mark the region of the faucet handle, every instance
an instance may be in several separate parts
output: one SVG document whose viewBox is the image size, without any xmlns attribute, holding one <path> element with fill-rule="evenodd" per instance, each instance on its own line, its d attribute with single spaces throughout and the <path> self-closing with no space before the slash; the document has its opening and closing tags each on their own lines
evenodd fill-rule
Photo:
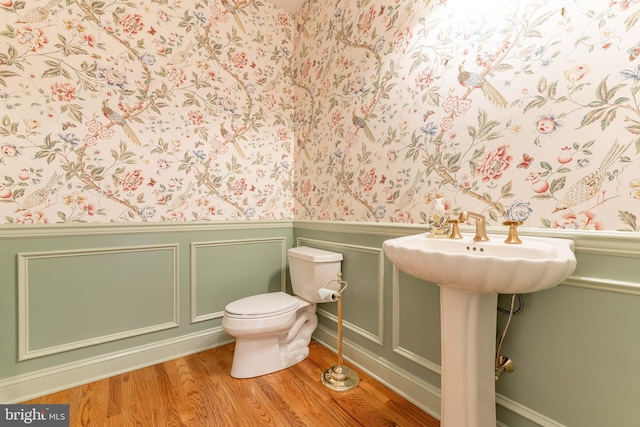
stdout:
<svg viewBox="0 0 640 427">
<path fill-rule="evenodd" d="M 524 223 L 521 221 L 508 220 L 503 222 L 503 225 L 509 226 L 509 230 L 508 235 L 504 242 L 508 244 L 521 244 L 522 242 L 518 236 L 517 231 L 517 227 Z"/>
<path fill-rule="evenodd" d="M 449 239 L 462 239 L 463 237 L 460 232 L 459 229 L 459 225 L 460 221 L 456 219 L 451 219 L 447 221 L 447 222 L 452 225 L 451 229 L 451 233 L 449 237 Z"/>
</svg>

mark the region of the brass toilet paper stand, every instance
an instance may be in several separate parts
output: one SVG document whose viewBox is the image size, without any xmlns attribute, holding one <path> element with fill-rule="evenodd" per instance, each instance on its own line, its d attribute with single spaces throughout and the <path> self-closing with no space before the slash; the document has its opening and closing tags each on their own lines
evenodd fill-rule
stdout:
<svg viewBox="0 0 640 427">
<path fill-rule="evenodd" d="M 323 384 L 327 387 L 335 391 L 346 391 L 355 388 L 359 383 L 359 377 L 357 373 L 348 367 L 343 365 L 342 348 L 342 294 L 348 285 L 347 282 L 342 280 L 342 273 L 339 271 L 337 280 L 330 281 L 323 289 L 327 288 L 332 282 L 338 282 L 338 290 L 334 292 L 333 297 L 338 303 L 337 342 L 338 364 L 331 367 L 324 371 L 321 378 Z"/>
</svg>

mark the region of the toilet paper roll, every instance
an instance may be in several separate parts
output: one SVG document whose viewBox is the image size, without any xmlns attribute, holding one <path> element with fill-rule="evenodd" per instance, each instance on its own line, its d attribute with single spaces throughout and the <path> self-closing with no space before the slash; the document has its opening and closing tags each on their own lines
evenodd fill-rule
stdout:
<svg viewBox="0 0 640 427">
<path fill-rule="evenodd" d="M 333 290 L 325 288 L 318 289 L 318 293 L 320 297 L 322 302 L 333 302 L 337 300 L 338 296 L 338 294 Z"/>
</svg>

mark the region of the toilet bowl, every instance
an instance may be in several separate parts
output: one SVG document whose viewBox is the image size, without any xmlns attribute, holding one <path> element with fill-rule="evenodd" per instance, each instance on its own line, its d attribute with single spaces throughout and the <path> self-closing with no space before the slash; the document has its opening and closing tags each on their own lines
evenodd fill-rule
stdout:
<svg viewBox="0 0 640 427">
<path fill-rule="evenodd" d="M 308 357 L 311 336 L 317 326 L 316 304 L 322 301 L 317 291 L 336 278 L 341 266 L 342 254 L 304 246 L 289 249 L 288 254 L 292 286 L 295 295 L 290 295 L 284 292 L 273 292 L 249 296 L 230 303 L 225 308 L 222 322 L 222 326 L 226 333 L 236 338 L 231 374 L 235 378 L 249 378 L 267 374 L 288 368 Z"/>
</svg>

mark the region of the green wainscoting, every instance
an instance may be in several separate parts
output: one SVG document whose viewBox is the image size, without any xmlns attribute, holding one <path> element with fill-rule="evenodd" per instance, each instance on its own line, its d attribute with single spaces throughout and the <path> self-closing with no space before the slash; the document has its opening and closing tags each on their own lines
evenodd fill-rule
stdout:
<svg viewBox="0 0 640 427">
<path fill-rule="evenodd" d="M 440 325 L 439 288 L 398 271 L 383 254 L 382 243 L 385 239 L 423 232 L 422 226 L 336 222 L 279 221 L 166 224 L 53 225 L 28 227 L 0 226 L 0 269 L 3 273 L 0 291 L 0 403 L 10 403 L 223 344 L 232 340 L 220 328 L 222 312 L 228 302 L 247 295 L 290 288 L 287 270 L 286 250 L 292 246 L 306 245 L 343 253 L 342 274 L 349 285 L 344 296 L 344 354 L 348 363 L 357 365 L 437 417 L 440 397 Z M 524 311 L 513 318 L 501 353 L 515 360 L 516 372 L 503 375 L 497 385 L 498 425 L 515 427 L 542 426 L 638 426 L 640 386 L 640 279 L 639 271 L 640 237 L 637 233 L 578 233 L 554 230 L 520 229 L 521 238 L 532 235 L 574 239 L 579 266 L 573 275 L 557 288 L 524 296 Z M 331 347 L 336 348 L 336 304 L 328 303 L 318 305 L 319 325 L 314 337 Z M 511 296 L 501 295 L 498 304 L 508 308 Z M 508 317 L 497 313 L 500 332 Z M 506 234 L 506 230 L 496 229 L 489 232 Z"/>
<path fill-rule="evenodd" d="M 226 304 L 241 297 L 259 293 L 287 289 L 286 250 L 293 245 L 293 227 L 290 221 L 256 222 L 245 222 L 162 224 L 128 224 L 17 226 L 0 226 L 0 270 L 2 274 L 0 293 L 0 402 L 16 402 L 71 386 L 223 344 L 232 340 L 221 330 L 221 317 Z"/>
</svg>

